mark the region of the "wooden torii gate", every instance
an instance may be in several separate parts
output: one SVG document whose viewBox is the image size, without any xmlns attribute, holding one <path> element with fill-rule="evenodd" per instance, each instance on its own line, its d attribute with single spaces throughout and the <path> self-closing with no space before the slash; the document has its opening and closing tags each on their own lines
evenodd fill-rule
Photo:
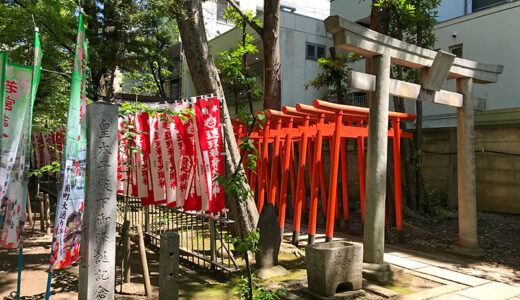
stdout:
<svg viewBox="0 0 520 300">
<path fill-rule="evenodd" d="M 349 78 L 350 87 L 368 92 L 370 102 L 369 131 L 367 153 L 365 217 L 364 230 L 364 262 L 368 269 L 383 271 L 384 238 L 385 202 L 386 193 L 387 141 L 389 96 L 393 95 L 416 100 L 457 107 L 457 153 L 458 185 L 459 243 L 458 250 L 469 255 L 479 253 L 477 238 L 477 214 L 475 178 L 474 131 L 474 116 L 472 91 L 473 83 L 494 83 L 503 70 L 503 65 L 490 65 L 459 58 L 449 53 L 424 49 L 379 33 L 349 21 L 339 16 L 332 16 L 324 20 L 327 32 L 333 34 L 334 47 L 347 51 L 356 53 L 366 57 L 371 74 L 351 72 Z M 421 70 L 421 85 L 390 79 L 390 69 L 391 63 Z M 440 90 L 448 77 L 456 78 L 456 93 Z"/>
</svg>

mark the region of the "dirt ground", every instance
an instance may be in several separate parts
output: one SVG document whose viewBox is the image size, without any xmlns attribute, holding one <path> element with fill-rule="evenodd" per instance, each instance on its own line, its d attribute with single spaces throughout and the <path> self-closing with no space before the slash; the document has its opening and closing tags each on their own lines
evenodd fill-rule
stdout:
<svg viewBox="0 0 520 300">
<path fill-rule="evenodd" d="M 478 214 L 478 242 L 485 254 L 481 260 L 494 264 L 504 265 L 516 269 L 520 269 L 520 215 L 515 215 L 480 211 Z M 428 234 L 407 234 L 401 242 L 397 242 L 397 235 L 394 229 L 390 235 L 389 242 L 396 242 L 402 244 L 408 248 L 415 248 L 428 251 L 443 250 L 451 248 L 458 243 L 458 219 L 455 211 L 451 211 L 451 218 L 446 218 L 436 222 L 431 219 L 425 218 L 409 218 L 409 223 L 426 231 Z"/>
<path fill-rule="evenodd" d="M 485 252 L 483 259 L 493 268 L 508 267 L 520 271 L 520 216 L 485 212 L 478 212 L 479 230 L 479 243 Z M 407 231 L 399 234 L 393 229 L 388 229 L 386 235 L 388 244 L 429 253 L 439 253 L 457 244 L 458 221 L 454 212 L 446 212 L 443 218 L 434 218 L 415 215 L 405 217 L 407 224 Z M 22 299 L 43 299 L 47 280 L 46 270 L 49 262 L 51 237 L 39 232 L 37 223 L 34 231 L 27 229 L 23 260 L 23 274 L 21 288 Z M 186 265 L 180 265 L 180 299 L 236 299 L 233 291 L 235 279 L 221 274 L 208 271 L 196 270 Z M 7 297 L 16 289 L 18 249 L 0 249 L 0 299 Z M 303 260 L 287 259 L 281 263 L 292 272 L 287 278 L 281 278 L 266 283 L 304 297 L 302 289 L 306 287 L 305 265 Z M 78 266 L 73 266 L 54 273 L 51 299 L 77 299 L 78 273 Z M 145 299 L 142 275 L 138 252 L 134 248 L 132 260 L 132 282 L 123 286 L 124 291 L 120 292 L 120 277 L 117 278 L 116 299 Z M 153 299 L 158 297 L 159 256 L 149 250 L 148 257 L 151 280 L 153 287 Z M 351 220 L 349 224 L 349 234 L 362 238 L 362 226 L 358 217 L 359 213 L 354 210 L 351 214 Z M 400 284 L 413 293 L 418 287 L 427 288 L 428 284 L 414 279 Z M 377 295 L 369 293 L 360 299 L 382 299 Z M 120 275 L 120 265 L 118 261 L 116 271 Z"/>
<path fill-rule="evenodd" d="M 51 236 L 41 233 L 37 230 L 33 231 L 26 229 L 26 235 L 23 259 L 23 267 L 21 289 L 21 299 L 28 300 L 44 299 L 47 280 L 47 269 L 49 264 Z M 186 266 L 181 264 L 179 272 L 179 282 L 181 299 L 228 299 L 233 298 L 233 287 L 229 282 L 228 277 L 221 274 L 208 271 L 204 272 L 200 270 L 197 272 Z M 132 274 L 131 283 L 124 284 L 121 291 L 120 267 L 121 263 L 117 262 L 116 267 L 117 281 L 116 290 L 116 299 L 145 299 L 140 258 L 135 244 L 132 254 Z M 77 299 L 79 268 L 75 265 L 62 270 L 56 270 L 52 279 L 51 299 L 63 300 Z M 0 299 L 12 299 L 8 296 L 16 290 L 18 249 L 0 249 Z M 159 255 L 148 250 L 147 256 L 152 287 L 152 299 L 157 299 L 159 280 Z M 39 228 L 38 223 L 34 228 Z"/>
<path fill-rule="evenodd" d="M 400 246 L 404 248 L 436 253 L 440 250 L 446 250 L 458 245 L 458 219 L 456 210 L 441 209 L 438 214 L 419 214 L 405 211 L 404 220 L 406 224 L 404 232 L 398 233 L 394 227 L 387 228 L 385 236 L 386 243 Z M 479 245 L 486 254 L 480 260 L 493 264 L 502 265 L 520 270 L 520 215 L 478 211 L 478 239 Z M 351 207 L 349 234 L 362 237 L 362 228 L 359 207 Z"/>
</svg>

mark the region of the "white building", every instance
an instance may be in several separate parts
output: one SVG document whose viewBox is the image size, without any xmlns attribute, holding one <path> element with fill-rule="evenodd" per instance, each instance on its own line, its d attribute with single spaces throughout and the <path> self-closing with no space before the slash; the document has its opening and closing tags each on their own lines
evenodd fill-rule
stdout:
<svg viewBox="0 0 520 300">
<path fill-rule="evenodd" d="M 486 63 L 504 65 L 504 72 L 499 75 L 496 83 L 482 85 L 474 84 L 474 95 L 480 103 L 480 112 L 475 113 L 475 133 L 477 200 L 479 209 L 520 214 L 520 141 L 520 60 L 517 55 L 520 44 L 520 35 L 517 31 L 520 27 L 520 1 L 504 0 L 442 0 L 438 12 L 438 22 L 434 28 L 437 40 L 435 48 L 451 52 L 470 60 Z M 430 190 L 435 189 L 441 196 L 445 196 L 448 206 L 456 206 L 457 201 L 456 110 L 438 105 L 430 105 L 425 103 L 423 107 L 424 119 L 423 161 L 425 180 Z M 331 3 L 331 15 L 340 15 L 350 20 L 366 24 L 369 20 L 371 0 L 358 1 L 336 0 Z M 455 80 L 449 79 L 444 89 L 455 91 Z M 407 112 L 415 112 L 414 101 L 407 101 Z"/>
<path fill-rule="evenodd" d="M 437 39 L 436 48 L 451 52 L 465 58 L 478 62 L 504 65 L 504 72 L 500 75 L 497 83 L 486 85 L 474 85 L 474 96 L 478 102 L 481 110 L 487 110 L 489 115 L 495 110 L 511 109 L 520 107 L 520 87 L 518 79 L 520 75 L 520 60 L 517 53 L 520 46 L 520 35 L 516 32 L 520 25 L 520 1 L 504 0 L 442 0 L 438 10 L 438 22 L 433 29 Z M 352 21 L 366 24 L 369 19 L 371 1 L 346 1 L 336 0 L 331 3 L 331 15 L 340 15 Z M 424 104 L 424 127 L 452 127 L 456 125 L 455 109 L 438 105 Z M 446 85 L 447 90 L 455 91 L 455 79 L 449 79 Z M 414 112 L 414 104 L 411 100 L 407 105 L 408 112 Z M 497 118 L 503 118 L 504 114 L 495 114 Z"/>
<path fill-rule="evenodd" d="M 327 49 L 333 45 L 331 38 L 325 31 L 323 20 L 328 17 L 330 4 L 329 0 L 299 1 L 294 0 L 290 1 L 282 1 L 280 19 L 280 51 L 282 82 L 282 105 L 289 105 L 293 106 L 297 103 L 311 103 L 313 99 L 326 95 L 326 89 L 318 91 L 312 88 L 305 89 L 304 84 L 315 78 L 319 70 L 317 63 L 317 58 L 327 54 Z M 236 47 L 241 38 L 241 31 L 235 28 L 225 20 L 221 18 L 222 13 L 228 6 L 227 1 L 208 1 L 204 4 L 204 15 L 210 50 L 214 59 L 223 51 Z M 179 97 L 184 98 L 196 95 L 185 61 L 182 73 L 175 73 L 179 76 L 171 84 L 172 97 Z M 255 43 L 259 49 L 259 53 L 248 58 L 248 63 L 257 75 L 259 86 L 263 86 L 263 63 L 262 44 L 257 34 L 248 27 L 248 31 L 255 39 Z M 252 10 L 258 13 L 262 12 L 263 0 L 243 0 L 238 2 L 243 10 Z M 176 45 L 172 50 L 172 55 L 175 59 L 180 58 L 180 45 Z M 255 103 L 256 108 L 261 108 L 261 103 Z"/>
<path fill-rule="evenodd" d="M 209 40 L 233 28 L 233 26 L 230 22 L 223 18 L 225 11 L 231 5 L 225 0 L 219 0 L 215 1 L 206 1 L 202 3 L 205 22 L 206 32 Z M 281 11 L 291 12 L 310 17 L 322 20 L 329 16 L 330 6 L 329 0 L 282 0 L 280 7 Z M 236 2 L 243 11 L 252 11 L 254 15 L 258 14 L 263 12 L 263 0 L 237 0 Z"/>
</svg>

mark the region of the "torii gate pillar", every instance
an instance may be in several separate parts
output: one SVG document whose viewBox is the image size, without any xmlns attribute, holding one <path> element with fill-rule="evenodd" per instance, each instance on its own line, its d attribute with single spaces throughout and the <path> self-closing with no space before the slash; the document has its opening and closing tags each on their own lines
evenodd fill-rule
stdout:
<svg viewBox="0 0 520 300">
<path fill-rule="evenodd" d="M 456 85 L 457 92 L 463 95 L 463 106 L 457 109 L 457 155 L 458 189 L 459 238 L 459 247 L 454 250 L 473 256 L 479 256 L 482 251 L 478 249 L 477 232 L 477 210 L 475 172 L 476 174 L 475 161 L 475 151 L 474 115 L 472 91 L 473 87 L 473 78 L 457 78 Z"/>
<path fill-rule="evenodd" d="M 365 217 L 364 228 L 364 250 L 363 252 L 364 262 L 374 264 L 383 264 L 384 248 L 385 202 L 386 194 L 387 164 L 388 122 L 390 74 L 390 56 L 386 55 L 378 55 L 373 57 L 371 62 L 372 72 L 376 77 L 375 90 L 371 95 L 369 121 L 369 128 L 367 154 L 366 181 Z"/>
</svg>

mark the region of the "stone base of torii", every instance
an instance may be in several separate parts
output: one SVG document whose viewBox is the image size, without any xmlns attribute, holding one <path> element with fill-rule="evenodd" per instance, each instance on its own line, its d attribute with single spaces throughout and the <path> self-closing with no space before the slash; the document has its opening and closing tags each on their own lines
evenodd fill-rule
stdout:
<svg viewBox="0 0 520 300">
<path fill-rule="evenodd" d="M 482 252 L 478 247 L 477 234 L 477 210 L 475 178 L 473 83 L 492 83 L 497 81 L 498 76 L 503 70 L 503 66 L 484 64 L 456 57 L 449 53 L 421 48 L 376 32 L 337 16 L 332 16 L 324 20 L 327 32 L 333 35 L 334 44 L 336 48 L 365 56 L 371 69 L 369 74 L 350 72 L 348 80 L 350 88 L 366 91 L 369 95 L 370 103 L 369 130 L 367 154 L 365 215 L 364 230 L 364 259 L 365 274 L 373 275 L 372 279 L 387 280 L 390 273 L 388 266 L 384 262 L 384 239 L 387 157 L 389 96 L 393 95 L 414 100 L 457 107 L 457 156 L 458 190 L 459 244 L 455 251 L 462 254 L 474 256 Z M 421 70 L 421 85 L 390 79 L 391 63 Z M 448 77 L 456 78 L 456 93 L 440 90 Z"/>
</svg>

